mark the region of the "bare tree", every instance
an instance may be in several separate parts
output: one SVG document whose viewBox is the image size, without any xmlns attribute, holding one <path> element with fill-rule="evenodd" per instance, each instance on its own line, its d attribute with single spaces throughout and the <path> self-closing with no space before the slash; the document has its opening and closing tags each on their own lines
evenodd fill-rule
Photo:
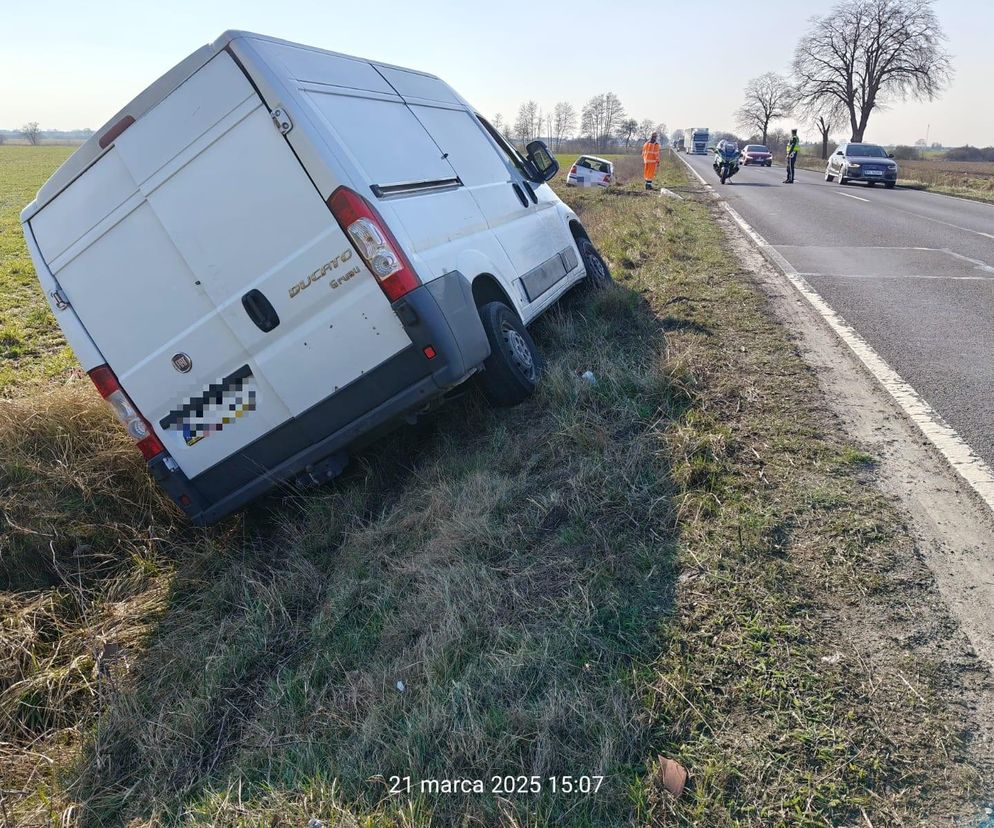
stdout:
<svg viewBox="0 0 994 828">
<path fill-rule="evenodd" d="M 849 118 L 852 140 L 862 142 L 871 112 L 893 99 L 933 99 L 945 88 L 952 76 L 950 55 L 941 47 L 945 37 L 932 7 L 932 0 L 843 0 L 824 18 L 813 18 L 810 29 L 796 47 L 793 63 L 800 100 L 810 104 L 818 101 L 838 104 Z"/>
<path fill-rule="evenodd" d="M 638 123 L 637 135 L 643 142 L 647 140 L 655 129 L 655 122 L 651 119 L 645 119 Z"/>
<path fill-rule="evenodd" d="M 801 99 L 797 105 L 798 111 L 806 118 L 811 120 L 818 131 L 822 141 L 822 159 L 827 159 L 831 132 L 837 129 L 848 119 L 844 109 L 838 100 L 825 98 Z"/>
<path fill-rule="evenodd" d="M 785 153 L 789 137 L 788 133 L 783 128 L 778 128 L 769 131 L 767 139 L 765 143 L 771 152 L 775 154 L 781 154 Z"/>
<path fill-rule="evenodd" d="M 570 103 L 564 101 L 556 103 L 553 112 L 553 122 L 552 137 L 555 143 L 556 151 L 560 150 L 564 139 L 569 137 L 576 128 L 576 112 L 574 108 Z"/>
<path fill-rule="evenodd" d="M 624 108 L 615 93 L 608 92 L 592 97 L 583 108 L 581 120 L 581 131 L 595 141 L 601 150 L 605 149 L 616 131 L 619 124 L 625 115 Z"/>
<path fill-rule="evenodd" d="M 6 135 L 2 132 L 0 132 L 0 145 L 4 144 L 6 140 Z"/>
<path fill-rule="evenodd" d="M 603 131 L 603 114 L 604 108 L 603 95 L 596 95 L 587 101 L 582 110 L 581 119 L 581 132 L 595 142 Z"/>
<path fill-rule="evenodd" d="M 761 143 L 766 144 L 771 121 L 784 117 L 790 113 L 792 106 L 793 91 L 785 78 L 775 72 L 768 72 L 748 81 L 745 90 L 745 101 L 736 113 L 736 123 L 744 129 L 758 132 L 762 138 Z"/>
<path fill-rule="evenodd" d="M 847 120 L 846 113 L 837 101 L 822 100 L 821 105 L 809 110 L 822 141 L 822 160 L 828 159 L 831 132 L 842 126 Z"/>
<path fill-rule="evenodd" d="M 836 123 L 830 114 L 820 113 L 815 118 L 815 126 L 818 130 L 822 141 L 822 149 L 821 156 L 822 160 L 827 160 L 830 134 Z"/>
<path fill-rule="evenodd" d="M 638 131 L 639 124 L 637 120 L 633 118 L 628 118 L 621 121 L 617 128 L 617 134 L 620 140 L 624 141 L 626 151 L 632 139 Z"/>
<path fill-rule="evenodd" d="M 610 137 L 617 128 L 618 124 L 625 118 L 626 112 L 620 100 L 614 93 L 609 92 L 604 94 L 604 110 L 605 130 L 602 136 L 605 148 Z"/>
<path fill-rule="evenodd" d="M 505 124 L 503 116 L 501 113 L 496 113 L 491 121 L 492 126 L 499 132 L 503 134 L 504 130 Z"/>
<path fill-rule="evenodd" d="M 21 129 L 21 134 L 32 146 L 40 144 L 41 140 L 41 131 L 38 122 L 27 122 Z"/>
<path fill-rule="evenodd" d="M 531 100 L 520 105 L 516 121 L 513 128 L 514 136 L 521 144 L 526 144 L 535 138 L 541 126 L 541 114 L 537 103 Z"/>
</svg>

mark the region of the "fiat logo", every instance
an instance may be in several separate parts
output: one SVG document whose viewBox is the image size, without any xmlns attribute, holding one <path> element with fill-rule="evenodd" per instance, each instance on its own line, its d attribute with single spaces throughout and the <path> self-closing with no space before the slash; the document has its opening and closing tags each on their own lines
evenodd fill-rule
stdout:
<svg viewBox="0 0 994 828">
<path fill-rule="evenodd" d="M 192 368 L 192 360 L 187 353 L 180 352 L 172 356 L 171 361 L 176 370 L 182 373 L 188 373 Z"/>
</svg>

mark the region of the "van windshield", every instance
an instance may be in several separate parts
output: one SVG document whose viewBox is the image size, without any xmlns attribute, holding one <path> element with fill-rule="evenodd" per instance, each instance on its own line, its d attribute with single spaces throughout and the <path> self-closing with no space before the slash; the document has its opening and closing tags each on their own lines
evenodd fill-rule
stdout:
<svg viewBox="0 0 994 828">
<path fill-rule="evenodd" d="M 480 122 L 509 160 L 526 179 L 528 175 L 524 160 L 513 146 L 487 120 L 477 113 L 474 113 Z"/>
</svg>

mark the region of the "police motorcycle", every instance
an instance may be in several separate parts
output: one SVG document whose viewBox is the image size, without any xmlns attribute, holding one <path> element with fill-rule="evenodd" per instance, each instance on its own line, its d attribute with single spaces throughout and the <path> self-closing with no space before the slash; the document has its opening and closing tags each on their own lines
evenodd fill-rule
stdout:
<svg viewBox="0 0 994 828">
<path fill-rule="evenodd" d="M 714 151 L 713 167 L 723 185 L 739 170 L 740 151 L 736 142 L 724 139 L 719 142 Z"/>
</svg>

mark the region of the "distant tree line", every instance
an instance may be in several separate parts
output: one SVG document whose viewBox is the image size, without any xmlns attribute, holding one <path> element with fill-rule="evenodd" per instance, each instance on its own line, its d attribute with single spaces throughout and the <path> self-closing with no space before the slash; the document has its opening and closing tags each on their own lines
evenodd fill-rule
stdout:
<svg viewBox="0 0 994 828">
<path fill-rule="evenodd" d="M 966 145 L 966 146 L 950 149 L 945 152 L 943 157 L 947 160 L 956 161 L 973 161 L 994 162 L 994 147 L 979 148 Z"/>
<path fill-rule="evenodd" d="M 566 150 L 607 152 L 612 151 L 627 151 L 643 143 L 654 131 L 658 133 L 661 143 L 668 143 L 666 125 L 649 118 L 640 120 L 628 115 L 619 97 L 613 91 L 593 95 L 578 111 L 570 102 L 560 101 L 544 112 L 536 101 L 530 100 L 520 104 L 514 122 L 508 122 L 500 112 L 492 117 L 493 125 L 521 147 L 536 139 L 546 140 L 554 152 Z"/>
<path fill-rule="evenodd" d="M 42 130 L 37 122 L 32 121 L 25 124 L 19 129 L 0 129 L 0 145 L 12 140 L 26 141 L 30 145 L 40 145 L 43 141 L 58 142 L 78 142 L 87 140 L 94 132 L 90 129 L 66 130 Z"/>
</svg>

